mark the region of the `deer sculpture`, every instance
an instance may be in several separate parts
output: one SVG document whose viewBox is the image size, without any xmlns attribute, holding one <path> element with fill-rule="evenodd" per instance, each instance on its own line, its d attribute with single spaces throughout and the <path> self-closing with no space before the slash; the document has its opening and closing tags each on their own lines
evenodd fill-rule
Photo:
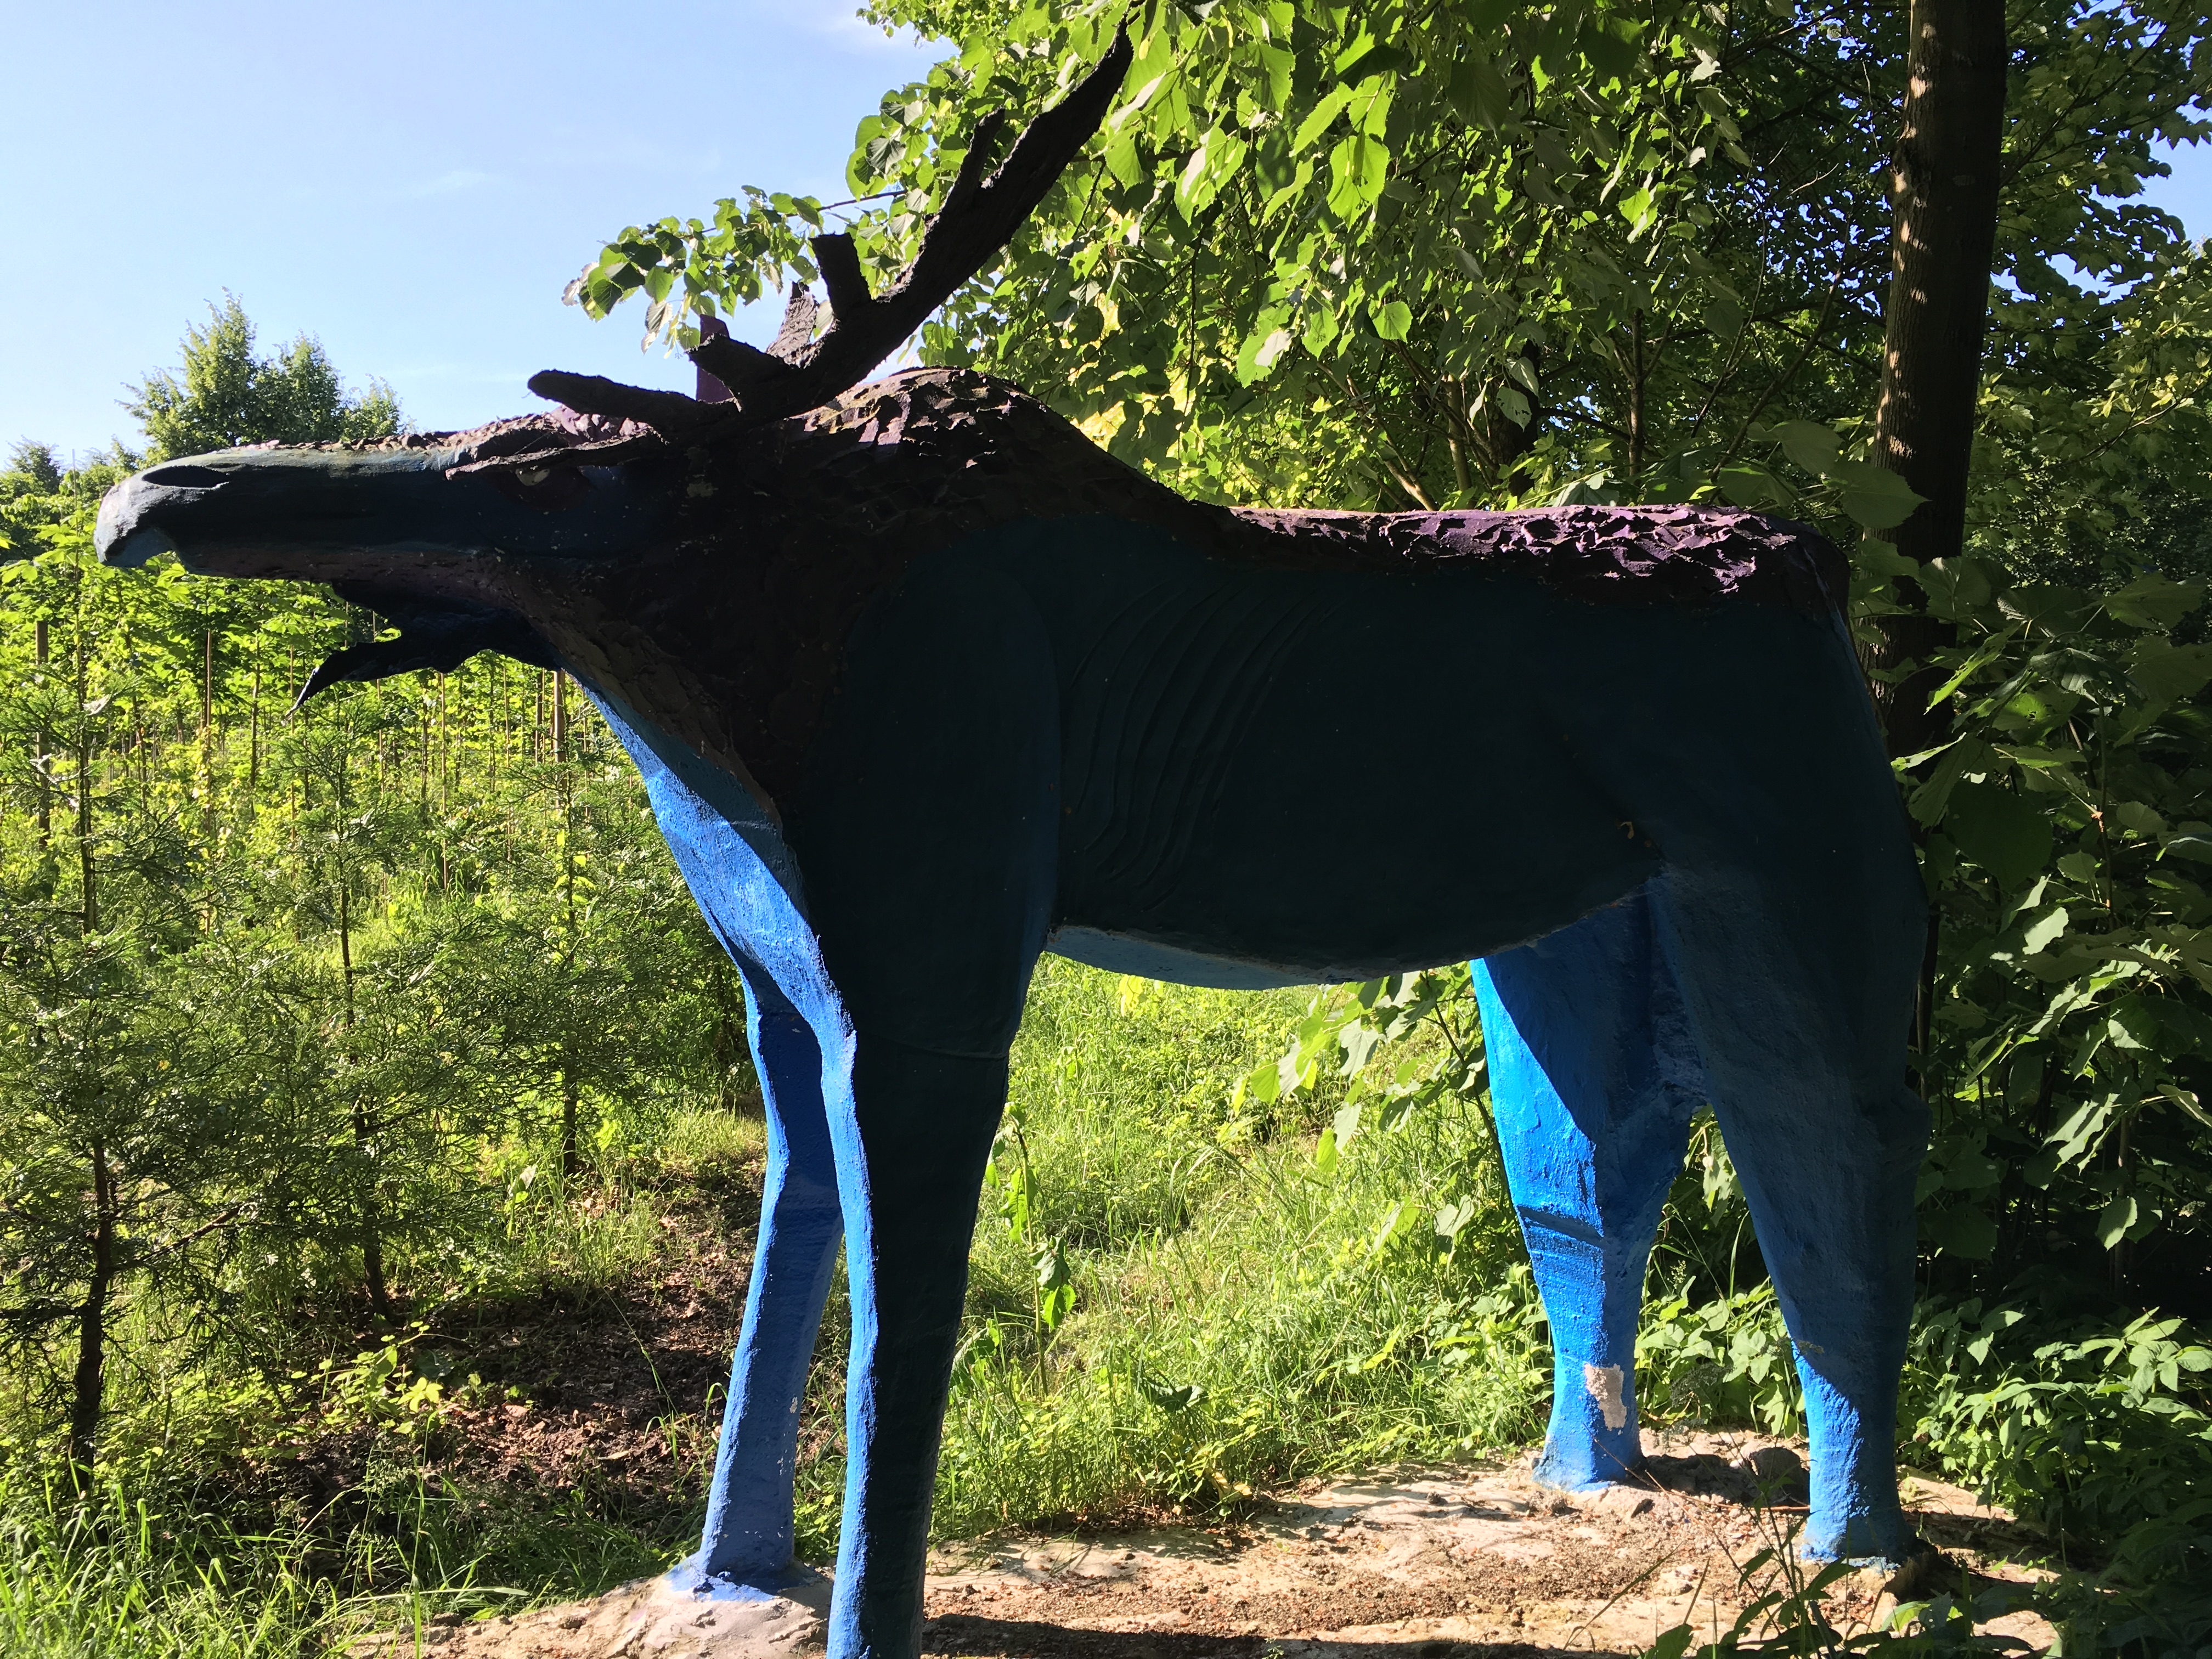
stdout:
<svg viewBox="0 0 2212 1659">
<path fill-rule="evenodd" d="M 100 510 L 102 556 L 126 566 L 171 551 L 195 572 L 326 581 L 400 630 L 333 655 L 305 688 L 459 663 L 487 647 L 574 675 L 635 758 L 670 848 L 744 980 L 769 1130 L 763 1219 L 702 1545 L 676 1581 L 706 1599 L 769 1595 L 795 1581 L 792 1490 L 799 1401 L 840 1239 L 849 1271 L 848 1474 L 828 1638 L 836 1659 L 916 1651 L 934 1470 L 981 1185 L 1028 981 L 1041 951 L 1182 982 L 1240 988 L 1359 980 L 1473 958 L 1504 1160 L 1556 1348 L 1555 1397 L 1540 1477 L 1570 1489 L 1630 1480 L 1639 1465 L 1633 1345 L 1644 1265 L 1693 1109 L 1710 1103 L 1732 1152 L 1796 1348 L 1813 1451 L 1808 1553 L 1902 1559 L 1892 1441 L 1911 1285 L 1913 1188 L 1927 1115 L 1903 1078 L 1925 911 L 1906 829 L 1839 608 L 1845 577 L 1835 550 L 1806 528 L 1742 512 L 1670 507 L 1410 514 L 1237 511 L 1188 501 L 1109 458 L 1036 400 L 976 374 L 925 369 L 849 389 L 1004 246 L 1103 117 L 1130 58 L 1125 40 L 985 178 L 1000 122 L 987 122 L 907 276 L 873 295 L 846 236 L 815 240 L 831 318 L 799 291 L 773 350 L 709 339 L 692 355 L 734 395 L 715 403 L 550 372 L 530 382 L 556 412 L 357 446 L 259 446 L 164 463 L 116 487 Z"/>
</svg>

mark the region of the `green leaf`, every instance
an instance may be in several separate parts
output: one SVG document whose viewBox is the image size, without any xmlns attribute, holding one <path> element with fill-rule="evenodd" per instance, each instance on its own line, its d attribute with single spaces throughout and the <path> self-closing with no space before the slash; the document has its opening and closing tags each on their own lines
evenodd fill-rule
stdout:
<svg viewBox="0 0 2212 1659">
<path fill-rule="evenodd" d="M 1468 121 L 1497 131 L 1513 113 L 1511 94 L 1506 82 L 1492 63 L 1484 58 L 1472 57 L 1453 65 L 1447 84 L 1447 100 L 1455 111 Z"/>
<path fill-rule="evenodd" d="M 1388 179 L 1390 152 L 1382 143 L 1362 132 L 1340 140 L 1330 153 L 1332 183 L 1328 200 L 1330 210 L 1340 220 L 1349 222 L 1361 216 L 1381 196 Z"/>
<path fill-rule="evenodd" d="M 1322 99 L 1297 128 L 1291 143 L 1291 154 L 1297 155 L 1308 148 L 1322 135 L 1350 101 L 1352 93 L 1352 87 L 1340 85 Z"/>
<path fill-rule="evenodd" d="M 2025 931 L 2022 947 L 2024 955 L 2039 954 L 2064 933 L 2070 915 L 2063 906 L 2052 906 L 2036 918 Z"/>
<path fill-rule="evenodd" d="M 2212 864 L 2212 836 L 2193 833 L 2170 836 L 2162 842 L 2162 853 L 2194 861 Z"/>
<path fill-rule="evenodd" d="M 1899 553 L 1893 544 L 1868 537 L 1860 542 L 1853 552 L 1853 562 L 1861 569 L 1871 574 L 1884 577 L 1917 579 L 1921 568 L 1919 562 Z"/>
<path fill-rule="evenodd" d="M 1108 147 L 1103 156 L 1104 165 L 1110 174 L 1124 187 L 1134 186 L 1143 176 L 1137 149 L 1134 125 L 1124 130 Z"/>
<path fill-rule="evenodd" d="M 1792 419 L 1776 428 L 1775 434 L 1790 461 L 1814 476 L 1827 477 L 1841 458 L 1842 441 L 1831 428 L 1808 421 Z"/>
<path fill-rule="evenodd" d="M 1412 66 L 1413 60 L 1408 53 L 1395 46 L 1378 44 L 1372 46 L 1338 70 L 1340 79 L 1346 84 L 1354 85 L 1376 75 L 1401 71 Z"/>
<path fill-rule="evenodd" d="M 2049 818 L 2020 795 L 1990 783 L 1961 783 L 1952 793 L 1942 824 L 1963 854 L 2008 889 L 2022 888 L 2048 865 L 2053 848 L 2053 832 Z"/>
<path fill-rule="evenodd" d="M 1180 1385 L 1156 1383 L 1148 1377 L 1139 1377 L 1139 1386 L 1147 1399 L 1156 1408 L 1172 1415 L 1188 1409 L 1206 1397 L 1206 1389 L 1196 1382 Z"/>
<path fill-rule="evenodd" d="M 2104 599 L 2105 608 L 2117 619 L 2140 628 L 2170 628 L 2199 605 L 2205 591 L 2201 584 L 2174 581 L 2154 573 L 2142 575 Z"/>
<path fill-rule="evenodd" d="M 1318 357 L 1340 334 L 1340 323 L 1334 309 L 1325 304 L 1313 306 L 1308 313 L 1301 338 L 1305 349 Z"/>
<path fill-rule="evenodd" d="M 1243 343 L 1238 353 L 1236 369 L 1238 383 L 1249 386 L 1265 380 L 1280 357 L 1296 343 L 1295 337 L 1282 324 L 1280 312 L 1262 313 L 1259 324 Z"/>
<path fill-rule="evenodd" d="M 1333 1116 L 1331 1127 L 1334 1133 L 1335 1145 L 1340 1152 L 1350 1145 L 1358 1132 L 1362 1109 L 1356 1103 L 1341 1107 Z"/>
<path fill-rule="evenodd" d="M 1244 141 L 1218 128 L 1208 132 L 1189 158 L 1176 185 L 1176 204 L 1186 223 L 1213 201 L 1222 184 L 1241 167 L 1248 152 Z"/>
<path fill-rule="evenodd" d="M 1785 483 L 1766 467 L 1752 462 L 1744 462 L 1723 468 L 1715 475 L 1715 483 L 1725 498 L 1736 506 L 1749 508 L 1785 507 L 1794 504 L 1795 496 Z"/>
<path fill-rule="evenodd" d="M 1826 474 L 1844 483 L 1842 503 L 1844 512 L 1864 529 L 1873 531 L 1890 529 L 1903 522 L 1926 499 L 1915 493 L 1899 474 L 1872 463 L 1838 459 L 1825 469 Z"/>
<path fill-rule="evenodd" d="M 2109 1039 L 2116 1048 L 2136 1050 L 2153 1050 L 2157 1048 L 2160 1030 L 2159 1020 L 2148 1003 L 2141 996 L 2129 996 L 2114 1006 L 2109 1018 Z"/>
<path fill-rule="evenodd" d="M 1404 340 L 1411 331 L 1413 318 L 1411 308 L 1402 301 L 1391 301 L 1376 310 L 1373 315 L 1373 323 L 1377 334 L 1385 340 Z"/>
<path fill-rule="evenodd" d="M 1314 1154 L 1314 1163 L 1317 1170 L 1324 1176 L 1334 1174 L 1339 1161 L 1339 1148 L 1334 1127 L 1322 1129 L 1316 1144 Z"/>
<path fill-rule="evenodd" d="M 2133 1195 L 2123 1194 L 2113 1199 L 2105 1206 L 2099 1217 L 2096 1226 L 2097 1236 L 2101 1245 L 2107 1249 L 2116 1247 L 2136 1224 L 2140 1212 L 2139 1202 Z"/>
<path fill-rule="evenodd" d="M 2176 646 L 2153 636 L 2139 640 L 2130 661 L 2129 677 L 2147 696 L 2163 702 L 2177 702 L 2197 695 L 2212 678 L 2212 642 Z"/>
<path fill-rule="evenodd" d="M 1964 1204 L 1921 1214 L 1920 1233 L 1943 1253 L 1963 1260 L 1984 1261 L 1993 1256 L 1999 1233 L 1996 1220 L 1979 1209 Z"/>
</svg>

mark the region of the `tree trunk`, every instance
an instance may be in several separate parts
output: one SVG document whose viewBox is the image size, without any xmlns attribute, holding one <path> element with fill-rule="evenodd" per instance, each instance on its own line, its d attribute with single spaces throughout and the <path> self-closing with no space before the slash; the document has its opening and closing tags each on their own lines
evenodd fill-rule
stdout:
<svg viewBox="0 0 2212 1659">
<path fill-rule="evenodd" d="M 349 1122 L 356 1146 L 368 1167 L 362 1192 L 360 1219 L 365 1285 L 374 1311 L 388 1320 L 395 1315 L 381 1244 L 379 1186 L 375 1170 L 375 1124 L 357 1079 L 349 1090 Z M 338 913 L 343 1002 L 343 1026 L 348 1034 L 348 1048 L 344 1057 L 349 1070 L 356 1057 L 351 1051 L 351 1033 L 356 1024 L 355 969 L 350 946 L 349 869 L 343 861 L 339 867 Z M 350 807 L 344 796 L 342 774 L 340 810 L 342 817 Z"/>
<path fill-rule="evenodd" d="M 89 1489 L 104 1389 L 105 1320 L 115 1270 L 115 1224 L 113 1182 L 103 1139 L 94 1139 L 90 1157 L 93 1182 L 93 1262 L 80 1315 L 78 1348 L 74 1375 L 69 1430 L 69 1456 L 72 1485 L 81 1495 Z"/>
<path fill-rule="evenodd" d="M 562 1115 L 561 1166 L 563 1182 L 573 1182 L 580 1172 L 580 1155 L 579 1134 L 580 1086 L 573 1054 L 564 1052 L 562 1067 Z"/>
<path fill-rule="evenodd" d="M 213 724 L 214 633 L 211 628 L 204 631 L 204 667 L 198 743 L 198 784 L 202 799 L 204 834 L 211 840 L 215 833 L 216 809 L 213 764 L 214 727 Z"/>
<path fill-rule="evenodd" d="M 76 722 L 77 740 L 74 747 L 76 830 L 81 884 L 81 925 L 83 934 L 91 935 L 100 932 L 100 921 L 96 884 L 96 865 L 94 844 L 93 758 L 94 731 L 90 716 L 80 712 Z M 81 639 L 77 653 L 76 690 L 81 712 L 88 696 L 86 651 Z"/>
<path fill-rule="evenodd" d="M 1905 100 L 1893 165 L 1893 278 L 1887 313 L 1875 459 L 1904 478 L 1925 501 L 1893 533 L 1898 551 L 1923 563 L 1960 552 L 2000 191 L 2007 49 L 2003 0 L 1912 0 Z M 1900 581 L 1899 601 L 1915 610 L 1881 620 L 1881 642 L 1869 652 L 1876 700 L 1892 756 L 1918 752 L 1945 741 L 1950 725 L 1948 712 L 1926 707 L 1941 672 L 1928 665 L 1930 653 L 1952 641 L 1951 626 L 1917 609 L 1925 599 L 1916 585 Z"/>
<path fill-rule="evenodd" d="M 572 1001 L 562 1015 L 570 1034 L 564 1039 L 562 1067 L 562 1170 L 564 1181 L 573 1181 L 580 1171 L 578 1122 L 580 1089 L 574 1034 L 574 979 L 579 951 L 579 913 L 576 891 L 575 818 L 573 780 L 566 765 L 568 735 L 565 673 L 555 671 L 552 690 L 552 751 L 562 813 L 562 883 L 564 908 L 564 943 L 562 962 L 562 988 Z"/>
<path fill-rule="evenodd" d="M 1893 163 L 1893 264 L 1875 437 L 1875 458 L 1925 499 L 1892 535 L 1899 552 L 1923 564 L 1960 554 L 2000 192 L 2008 51 L 2003 0 L 1912 0 L 1908 21 L 1907 89 Z M 1929 707 L 1942 672 L 1931 659 L 1956 638 L 1953 625 L 1924 611 L 1925 592 L 1910 579 L 1897 579 L 1896 599 L 1906 611 L 1879 620 L 1880 640 L 1866 654 L 1870 684 L 1892 757 L 1923 752 L 1945 743 L 1952 729 L 1948 707 Z M 1921 1093 L 1935 1093 L 1929 1068 L 1941 915 L 1931 904 L 1911 1036 Z"/>
<path fill-rule="evenodd" d="M 1644 309 L 1639 307 L 1633 311 L 1632 319 L 1628 422 L 1628 471 L 1632 489 L 1640 483 L 1647 448 L 1645 411 L 1646 367 Z"/>
<path fill-rule="evenodd" d="M 37 820 L 39 845 L 42 856 L 50 849 L 52 822 L 52 787 L 49 775 L 51 737 L 48 729 L 42 724 L 34 733 L 33 755 L 37 778 Z M 48 620 L 40 617 L 34 623 L 34 656 L 39 672 L 38 682 L 44 686 L 50 654 L 50 638 Z"/>
</svg>

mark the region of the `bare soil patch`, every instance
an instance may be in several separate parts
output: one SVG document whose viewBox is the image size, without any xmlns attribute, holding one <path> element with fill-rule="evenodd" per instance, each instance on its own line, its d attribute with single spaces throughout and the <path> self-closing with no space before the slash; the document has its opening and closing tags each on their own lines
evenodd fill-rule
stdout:
<svg viewBox="0 0 2212 1659">
<path fill-rule="evenodd" d="M 1282 1493 L 1223 1529 L 1164 1528 L 1069 1537 L 1010 1534 L 939 1548 L 932 1556 L 924 1653 L 1033 1659 L 1505 1659 L 1520 1655 L 1636 1654 L 1678 1623 L 1717 1635 L 1765 1585 L 1741 1568 L 1802 1518 L 1801 1449 L 1753 1436 L 1701 1434 L 1656 1445 L 1646 1485 L 1573 1498 L 1534 1485 L 1525 1458 L 1514 1463 L 1400 1470 Z M 446 1659 L 713 1659 L 807 1654 L 821 1646 L 826 1578 L 787 1599 L 703 1607 L 642 1583 L 591 1601 L 511 1618 L 439 1626 L 376 1650 L 383 1659 L 418 1652 Z M 1913 1476 L 1906 1494 L 1923 1534 L 1945 1552 L 1954 1589 L 2028 1584 L 2040 1574 L 2043 1540 L 1954 1486 Z M 1886 1616 L 1896 1598 L 1874 1575 L 1859 1575 L 1831 1600 L 1830 1618 L 1846 1629 Z M 2023 1650 L 2048 1648 L 2051 1628 L 2024 1611 L 1990 1628 Z"/>
</svg>

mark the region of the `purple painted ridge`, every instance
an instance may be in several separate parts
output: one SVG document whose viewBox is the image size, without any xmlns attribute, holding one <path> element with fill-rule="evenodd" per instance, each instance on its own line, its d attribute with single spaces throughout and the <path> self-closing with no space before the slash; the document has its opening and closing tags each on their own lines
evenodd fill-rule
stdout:
<svg viewBox="0 0 2212 1659">
<path fill-rule="evenodd" d="M 1695 605 L 1735 599 L 1780 605 L 1810 615 L 1838 613 L 1848 591 L 1848 565 L 1835 545 L 1808 526 L 1746 510 L 1656 504 L 1635 506 L 1581 505 L 1538 509 L 1380 514 L 1261 509 L 1237 511 L 1237 520 L 1267 532 L 1280 555 L 1310 547 L 1316 564 L 1389 570 L 1468 562 L 1492 564 L 1502 574 L 1522 574 L 1582 600 Z"/>
</svg>

